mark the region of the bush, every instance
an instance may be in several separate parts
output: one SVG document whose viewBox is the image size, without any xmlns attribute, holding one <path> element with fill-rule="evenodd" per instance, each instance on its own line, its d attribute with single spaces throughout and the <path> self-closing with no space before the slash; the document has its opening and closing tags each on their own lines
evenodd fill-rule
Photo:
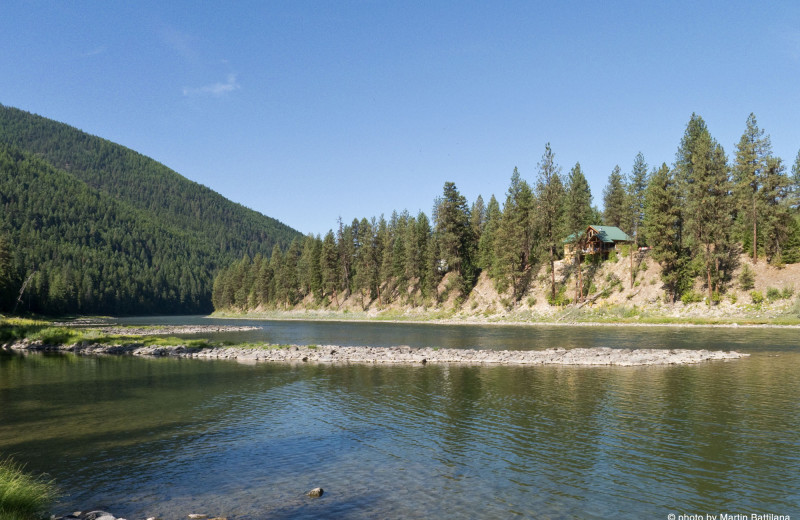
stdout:
<svg viewBox="0 0 800 520">
<path fill-rule="evenodd" d="M 608 257 L 608 260 L 616 263 L 619 259 L 617 254 L 615 250 L 611 250 Z"/>
<path fill-rule="evenodd" d="M 782 298 L 781 293 L 779 289 L 772 287 L 768 287 L 766 293 L 766 298 L 769 302 L 773 302 L 778 300 Z"/>
<path fill-rule="evenodd" d="M 732 293 L 727 296 L 732 304 L 736 304 L 738 299 L 737 295 L 734 293 Z"/>
<path fill-rule="evenodd" d="M 552 294 L 548 294 L 547 300 L 550 305 L 555 306 L 562 306 L 571 303 L 571 299 L 566 295 L 566 286 L 561 286 L 558 290 L 554 298 Z"/>
<path fill-rule="evenodd" d="M 754 284 L 755 276 L 751 268 L 747 264 L 743 264 L 739 277 L 739 285 L 742 290 L 746 291 L 754 288 Z"/>
<path fill-rule="evenodd" d="M 703 295 L 693 290 L 685 292 L 681 295 L 681 302 L 685 304 L 697 303 L 703 301 Z"/>
<path fill-rule="evenodd" d="M 537 301 L 537 299 L 533 296 L 531 296 L 527 298 L 527 302 L 530 307 L 532 307 L 536 305 Z"/>
<path fill-rule="evenodd" d="M 790 299 L 793 295 L 794 293 L 794 289 L 789 287 L 786 287 L 782 290 L 781 295 L 783 299 Z"/>
<path fill-rule="evenodd" d="M 73 343 L 77 340 L 78 334 L 74 331 L 61 327 L 48 327 L 28 336 L 32 340 L 37 340 L 47 345 L 61 345 Z"/>
<path fill-rule="evenodd" d="M 53 482 L 46 480 L 42 477 L 36 477 L 24 472 L 23 467 L 17 464 L 10 459 L 0 460 L 0 519 L 33 519 L 43 517 L 46 509 L 58 496 L 58 492 Z"/>
<path fill-rule="evenodd" d="M 754 304 L 760 304 L 764 301 L 764 297 L 762 293 L 759 291 L 751 291 L 750 294 L 752 300 Z"/>
</svg>

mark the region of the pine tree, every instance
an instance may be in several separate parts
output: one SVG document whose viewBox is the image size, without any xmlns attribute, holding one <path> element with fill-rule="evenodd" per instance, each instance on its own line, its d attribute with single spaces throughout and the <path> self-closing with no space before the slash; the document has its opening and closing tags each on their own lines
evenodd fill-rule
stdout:
<svg viewBox="0 0 800 520">
<path fill-rule="evenodd" d="M 629 257 L 630 261 L 630 286 L 632 290 L 635 284 L 634 256 L 640 244 L 645 243 L 642 231 L 645 206 L 645 192 L 647 185 L 647 170 L 648 166 L 643 155 L 640 151 L 635 158 L 633 168 L 630 177 L 630 181 L 627 186 L 627 199 L 629 207 L 629 230 L 634 239 L 634 243 L 631 248 Z"/>
<path fill-rule="evenodd" d="M 471 207 L 470 216 L 470 225 L 473 235 L 473 240 L 477 245 L 479 242 L 485 225 L 486 215 L 486 208 L 482 196 L 479 195 Z"/>
<path fill-rule="evenodd" d="M 648 182 L 648 166 L 643 155 L 640 151 L 635 157 L 633 166 L 628 185 L 628 199 L 631 210 L 631 221 L 629 230 L 637 245 L 642 245 L 647 243 L 646 239 L 643 232 L 643 225 L 645 210 L 645 194 Z"/>
<path fill-rule="evenodd" d="M 323 297 L 332 297 L 338 308 L 339 304 L 338 295 L 340 286 L 339 283 L 340 275 L 339 261 L 340 257 L 333 231 L 330 229 L 323 239 L 321 257 L 320 261 L 321 265 L 321 280 Z"/>
<path fill-rule="evenodd" d="M 792 205 L 795 209 L 800 208 L 800 151 L 798 151 L 796 158 L 791 170 L 792 173 L 790 182 L 791 186 L 791 193 L 793 194 L 792 201 Z"/>
<path fill-rule="evenodd" d="M 654 259 L 660 263 L 662 268 L 662 279 L 674 303 L 679 293 L 681 258 L 679 192 L 677 180 L 666 164 L 662 164 L 660 168 L 654 171 L 649 180 L 645 195 L 645 213 L 644 226 L 646 235 L 651 238 L 651 253 Z"/>
<path fill-rule="evenodd" d="M 492 195 L 486 210 L 486 217 L 484 227 L 478 245 L 478 259 L 477 264 L 479 268 L 489 273 L 491 273 L 496 261 L 495 248 L 495 242 L 502 215 L 500 211 L 500 206 L 494 195 Z"/>
<path fill-rule="evenodd" d="M 470 212 L 466 200 L 458 191 L 455 184 L 451 182 L 446 182 L 443 189 L 443 196 L 437 200 L 434 217 L 435 225 L 435 232 L 444 269 L 458 272 L 465 289 L 471 288 L 475 273 L 474 260 L 475 240 L 470 225 Z"/>
<path fill-rule="evenodd" d="M 532 190 L 526 181 L 522 179 L 516 166 L 513 171 L 497 235 L 495 254 L 496 259 L 494 273 L 496 284 L 501 292 L 510 284 L 513 291 L 513 297 L 516 301 L 521 297 L 527 286 L 526 279 L 531 261 L 531 253 L 533 246 L 533 214 L 535 201 Z"/>
<path fill-rule="evenodd" d="M 753 263 L 757 263 L 759 245 L 758 236 L 759 222 L 764 218 L 770 219 L 770 215 L 763 215 L 764 205 L 762 187 L 768 160 L 771 156 L 771 145 L 769 135 L 765 136 L 764 130 L 758 128 L 755 116 L 752 112 L 746 121 L 746 129 L 737 146 L 736 161 L 734 171 L 734 178 L 737 202 L 737 219 L 740 224 L 740 231 L 745 238 L 748 229 L 752 231 L 750 243 Z"/>
<path fill-rule="evenodd" d="M 704 120 L 699 116 L 693 113 L 688 123 L 677 152 L 676 153 L 675 170 L 674 174 L 678 189 L 678 206 L 680 213 L 678 224 L 680 249 L 683 249 L 684 233 L 684 228 L 687 217 L 687 203 L 686 199 L 693 176 L 694 165 L 693 160 L 694 151 L 701 136 L 709 133 Z"/>
<path fill-rule="evenodd" d="M 767 158 L 763 174 L 761 178 L 760 197 L 762 205 L 761 218 L 761 227 L 765 254 L 768 262 L 778 265 L 783 263 L 782 255 L 783 245 L 788 239 L 791 229 L 791 222 L 790 201 L 788 192 L 790 182 L 785 173 L 785 169 L 780 158 L 771 156 Z"/>
<path fill-rule="evenodd" d="M 626 191 L 625 183 L 619 166 L 615 166 L 608 179 L 608 183 L 603 192 L 604 198 L 604 224 L 608 226 L 625 227 L 623 224 L 628 222 L 629 208 Z"/>
<path fill-rule="evenodd" d="M 707 131 L 699 135 L 692 150 L 692 171 L 687 183 L 686 204 L 686 228 L 693 257 L 700 259 L 705 274 L 709 304 L 713 303 L 713 293 L 721 284 L 724 273 L 723 264 L 730 261 L 732 243 L 730 234 L 731 224 L 732 199 L 729 170 L 723 149 Z"/>
<path fill-rule="evenodd" d="M 9 242 L 4 234 L 0 233 L 0 310 L 9 310 L 13 308 L 14 294 L 14 272 L 12 262 L 12 257 Z"/>
<path fill-rule="evenodd" d="M 375 249 L 373 244 L 374 238 L 373 228 L 370 222 L 364 217 L 358 224 L 356 230 L 357 245 L 355 251 L 355 260 L 354 289 L 361 299 L 361 304 L 365 311 L 376 295 L 377 275 L 377 267 L 375 259 Z"/>
<path fill-rule="evenodd" d="M 589 185 L 582 171 L 580 163 L 576 164 L 570 171 L 567 181 L 565 211 L 566 233 L 573 237 L 574 243 L 574 260 L 576 271 L 576 303 L 583 298 L 581 259 L 583 238 L 587 227 L 592 224 L 592 209 L 591 205 L 592 197 Z"/>
<path fill-rule="evenodd" d="M 555 156 L 550 147 L 550 143 L 547 143 L 541 160 L 538 164 L 539 172 L 536 192 L 538 203 L 538 210 L 536 214 L 536 225 L 542 249 L 547 252 L 551 275 L 551 300 L 555 300 L 556 294 L 554 265 L 559 246 L 563 237 L 563 214 L 564 188 L 560 173 L 560 168 L 555 162 Z"/>
</svg>

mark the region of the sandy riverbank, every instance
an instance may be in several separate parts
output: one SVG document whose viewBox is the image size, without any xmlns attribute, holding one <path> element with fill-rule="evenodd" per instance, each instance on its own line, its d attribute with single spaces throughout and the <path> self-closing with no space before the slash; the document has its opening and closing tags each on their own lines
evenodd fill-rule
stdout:
<svg viewBox="0 0 800 520">
<path fill-rule="evenodd" d="M 473 365 L 607 365 L 626 366 L 651 365 L 691 364 L 714 360 L 732 360 L 750 356 L 746 353 L 718 351 L 678 349 L 640 349 L 580 348 L 573 349 L 553 348 L 545 350 L 525 351 L 419 348 L 407 347 L 347 347 L 327 345 L 323 346 L 282 346 L 266 345 L 259 347 L 223 347 L 189 348 L 182 346 L 145 346 L 136 344 L 112 345 L 81 343 L 74 345 L 51 346 L 36 342 L 22 341 L 6 346 L 12 351 L 49 351 L 68 352 L 84 355 L 107 355 L 165 356 L 206 359 L 223 359 L 253 362 L 363 364 L 450 364 Z"/>
</svg>

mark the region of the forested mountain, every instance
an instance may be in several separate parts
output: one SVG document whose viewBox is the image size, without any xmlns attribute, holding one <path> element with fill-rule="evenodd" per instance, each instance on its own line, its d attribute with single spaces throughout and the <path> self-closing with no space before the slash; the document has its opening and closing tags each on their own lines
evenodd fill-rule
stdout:
<svg viewBox="0 0 800 520">
<path fill-rule="evenodd" d="M 267 254 L 276 246 L 284 249 L 299 233 L 284 224 L 228 200 L 209 189 L 191 181 L 151 159 L 126 148 L 52 120 L 0 105 L 0 309 L 11 309 L 22 284 L 29 279 L 21 309 L 44 313 L 185 313 L 210 311 L 211 284 L 216 269 L 246 255 Z"/>
<path fill-rule="evenodd" d="M 800 262 L 800 152 L 789 172 L 780 158 L 773 156 L 769 140 L 751 113 L 732 164 L 701 118 L 693 113 L 683 136 L 672 168 L 664 164 L 650 171 L 641 152 L 635 157 L 629 174 L 617 166 L 611 171 L 604 193 L 604 214 L 593 207 L 590 189 L 579 162 L 564 176 L 548 143 L 539 165 L 535 183 L 528 183 L 515 167 L 503 206 L 492 195 L 487 207 L 480 196 L 471 206 L 451 182 L 445 183 L 442 196 L 435 200 L 433 216 L 396 213 L 389 219 L 357 219 L 321 237 L 309 236 L 294 241 L 285 253 L 276 249 L 270 257 L 246 257 L 220 272 L 214 284 L 213 301 L 216 309 L 291 308 L 298 305 L 339 308 L 342 301 L 354 298 L 363 309 L 395 303 L 412 306 L 436 306 L 453 297 L 455 303 L 467 301 L 480 272 L 485 272 L 510 306 L 523 300 L 535 282 L 547 285 L 547 300 L 554 305 L 583 301 L 592 289 L 582 278 L 593 270 L 599 259 L 575 251 L 574 257 L 564 259 L 564 239 L 570 235 L 579 241 L 590 223 L 620 227 L 635 239 L 634 247 L 649 246 L 650 256 L 661 265 L 664 298 L 673 301 L 686 295 L 694 300 L 701 289 L 709 302 L 719 301 L 732 284 L 742 251 L 750 254 L 754 265 L 760 258 L 776 266 Z M 574 279 L 574 287 L 556 283 L 555 260 L 563 260 L 562 277 Z M 636 284 L 634 260 L 631 254 L 630 285 Z"/>
</svg>

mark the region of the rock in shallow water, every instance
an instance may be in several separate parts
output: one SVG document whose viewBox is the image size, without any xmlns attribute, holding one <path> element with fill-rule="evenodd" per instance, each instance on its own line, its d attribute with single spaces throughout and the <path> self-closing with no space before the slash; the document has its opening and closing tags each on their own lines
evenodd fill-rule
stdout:
<svg viewBox="0 0 800 520">
<path fill-rule="evenodd" d="M 320 487 L 318 487 L 313 489 L 306 493 L 306 495 L 312 498 L 317 498 L 322 496 L 324 492 L 324 490 Z"/>
</svg>

